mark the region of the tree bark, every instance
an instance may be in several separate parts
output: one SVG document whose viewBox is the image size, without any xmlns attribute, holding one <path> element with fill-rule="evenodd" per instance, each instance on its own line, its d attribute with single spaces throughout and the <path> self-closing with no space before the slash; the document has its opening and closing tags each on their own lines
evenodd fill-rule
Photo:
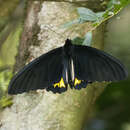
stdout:
<svg viewBox="0 0 130 130">
<path fill-rule="evenodd" d="M 45 90 L 41 90 L 34 92 L 25 93 L 14 96 L 13 101 L 13 105 L 9 108 L 7 108 L 3 111 L 1 119 L 1 130 L 82 130 L 85 123 L 89 117 L 89 114 L 91 110 L 92 106 L 97 98 L 101 93 L 106 85 L 106 83 L 100 83 L 96 82 L 91 85 L 89 85 L 84 89 L 79 90 L 81 91 L 69 89 L 65 93 L 61 94 L 54 94 Z M 87 23 L 80 25 L 71 27 L 73 28 L 65 29 L 61 28 L 61 24 L 62 25 L 77 16 L 76 12 L 76 8 L 78 5 L 72 3 L 62 2 L 51 2 L 29 1 L 27 7 L 27 13 L 23 32 L 21 38 L 21 42 L 20 42 L 18 54 L 16 58 L 16 62 L 14 70 L 17 71 L 33 59 L 50 50 L 58 47 L 64 44 L 65 39 L 69 38 L 73 38 L 76 36 L 82 36 L 88 31 L 92 29 L 91 23 Z M 99 47 L 97 48 L 102 48 L 104 40 L 103 42 L 105 25 L 101 24 L 94 32 L 94 46 Z"/>
</svg>

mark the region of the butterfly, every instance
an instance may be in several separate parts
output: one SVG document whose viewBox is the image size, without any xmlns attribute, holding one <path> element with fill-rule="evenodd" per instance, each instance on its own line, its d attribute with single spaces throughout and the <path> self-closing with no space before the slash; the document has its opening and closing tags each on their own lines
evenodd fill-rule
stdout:
<svg viewBox="0 0 130 130">
<path fill-rule="evenodd" d="M 122 63 L 117 59 L 103 51 L 97 49 L 89 46 L 74 45 L 70 39 L 67 39 L 64 46 L 54 49 L 45 54 L 42 55 L 31 62 L 18 72 L 12 79 L 9 85 L 8 89 L 8 93 L 11 94 L 17 94 L 30 91 L 30 90 L 45 89 L 48 91 L 52 91 L 54 93 L 61 93 L 66 91 L 68 87 L 76 89 L 86 88 L 86 86 L 90 83 L 97 81 L 101 82 L 102 81 L 118 81 L 126 79 L 128 75 L 127 71 Z"/>
</svg>

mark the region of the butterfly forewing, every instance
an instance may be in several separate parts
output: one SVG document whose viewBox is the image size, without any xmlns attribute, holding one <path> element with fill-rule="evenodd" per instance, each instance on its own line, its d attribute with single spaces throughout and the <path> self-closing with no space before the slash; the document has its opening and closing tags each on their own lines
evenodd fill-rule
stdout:
<svg viewBox="0 0 130 130">
<path fill-rule="evenodd" d="M 30 90 L 33 90 L 46 88 L 50 86 L 54 83 L 61 79 L 62 73 L 62 63 L 61 65 L 62 59 L 62 55 L 61 57 L 62 50 L 61 48 L 57 48 L 57 49 L 50 51 L 50 52 L 43 55 L 33 61 L 27 65 L 19 72 L 14 76 L 9 85 L 8 92 L 10 94 L 14 94 L 26 92 Z"/>
<path fill-rule="evenodd" d="M 95 48 L 90 47 L 86 46 L 82 46 L 78 45 L 80 46 L 74 46 L 73 53 L 73 57 L 75 68 L 75 74 L 79 79 L 91 81 L 117 81 L 125 79 L 127 77 L 127 73 L 125 68 L 120 62 L 120 61 L 108 54 Z"/>
</svg>

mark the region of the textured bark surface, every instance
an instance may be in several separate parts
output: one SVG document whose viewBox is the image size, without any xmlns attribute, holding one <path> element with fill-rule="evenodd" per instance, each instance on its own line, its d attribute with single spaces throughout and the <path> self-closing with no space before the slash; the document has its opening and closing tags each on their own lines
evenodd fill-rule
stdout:
<svg viewBox="0 0 130 130">
<path fill-rule="evenodd" d="M 42 90 L 35 92 L 26 93 L 14 96 L 13 104 L 10 108 L 6 108 L 2 113 L 1 126 L 0 130 L 79 130 L 83 129 L 84 122 L 89 118 L 89 114 L 91 110 L 92 106 L 97 98 L 103 90 L 106 83 L 93 83 L 92 85 L 88 85 L 88 87 L 79 91 L 70 89 L 66 92 L 62 94 L 54 94 L 51 92 L 47 92 L 46 90 Z M 60 28 L 63 24 L 77 16 L 75 8 L 78 6 L 77 5 L 64 2 L 43 2 L 42 4 L 38 1 L 34 1 L 29 3 L 27 11 L 27 17 L 25 21 L 24 31 L 21 38 L 21 42 L 19 47 L 19 51 L 18 55 L 16 59 L 15 71 L 19 70 L 24 64 L 28 62 L 42 54 L 50 50 L 63 45 L 66 38 L 73 38 L 76 36 L 83 36 L 87 31 L 91 30 L 91 23 L 87 23 L 67 29 Z M 94 41 L 97 41 L 93 44 L 98 46 L 98 48 L 102 48 L 103 42 L 104 29 L 104 25 L 101 25 L 94 33 Z"/>
<path fill-rule="evenodd" d="M 35 1 L 35 2 L 32 3 L 32 1 L 29 1 L 27 6 L 28 6 L 26 14 L 27 15 L 26 18 L 24 27 L 23 32 L 21 38 L 20 45 L 18 49 L 18 53 L 19 52 L 16 58 L 16 63 L 14 69 L 15 73 L 17 71 L 24 66 L 27 61 L 28 58 L 30 54 L 28 49 L 29 49 L 30 46 L 33 45 L 35 38 L 36 40 L 35 36 L 39 31 L 39 26 L 37 25 L 38 21 L 38 13 L 40 10 L 40 2 Z M 36 41 L 35 41 L 36 43 L 38 42 Z"/>
<path fill-rule="evenodd" d="M 106 7 L 108 2 L 110 1 L 108 0 L 43 0 L 46 1 L 55 2 L 53 1 L 58 2 L 64 2 L 72 4 L 74 4 L 74 5 L 79 7 L 82 6 L 92 9 L 94 11 L 101 11 L 105 10 Z"/>
</svg>

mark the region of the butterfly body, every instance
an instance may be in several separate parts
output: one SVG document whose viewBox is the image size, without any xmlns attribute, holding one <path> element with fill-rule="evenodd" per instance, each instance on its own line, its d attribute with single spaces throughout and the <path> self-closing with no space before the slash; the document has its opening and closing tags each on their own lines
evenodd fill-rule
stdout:
<svg viewBox="0 0 130 130">
<path fill-rule="evenodd" d="M 74 46 L 69 39 L 67 39 L 65 45 L 61 48 L 62 50 L 61 55 L 62 53 L 62 59 L 61 64 L 62 62 L 61 78 L 58 82 L 55 82 L 52 86 L 47 88 L 48 91 L 50 91 L 50 90 L 54 92 L 54 93 L 59 92 L 57 93 L 62 93 L 62 92 L 67 90 L 68 87 L 77 89 L 81 89 L 83 87 L 85 88 L 87 86 L 88 82 L 84 80 L 78 80 L 75 76 L 75 70 L 73 60 L 74 54 L 73 56 L 74 51 L 73 53 L 74 49 Z"/>
<path fill-rule="evenodd" d="M 95 48 L 89 47 L 88 46 L 74 45 L 72 44 L 71 40 L 67 39 L 64 46 L 59 48 L 57 48 L 39 57 L 27 65 L 14 76 L 9 85 L 8 92 L 10 94 L 16 94 L 31 91 L 29 90 L 46 89 L 47 91 L 51 91 L 55 93 L 61 93 L 67 90 L 68 87 L 78 89 L 84 88 L 88 85 L 86 84 L 97 81 L 117 81 L 125 79 L 128 75 L 124 65 L 121 64 L 121 62 L 112 56 L 106 53 Z"/>
</svg>

